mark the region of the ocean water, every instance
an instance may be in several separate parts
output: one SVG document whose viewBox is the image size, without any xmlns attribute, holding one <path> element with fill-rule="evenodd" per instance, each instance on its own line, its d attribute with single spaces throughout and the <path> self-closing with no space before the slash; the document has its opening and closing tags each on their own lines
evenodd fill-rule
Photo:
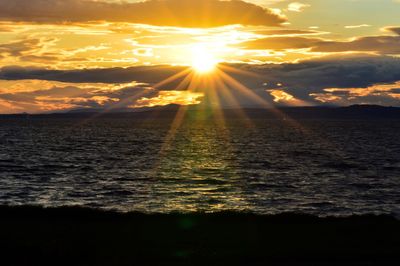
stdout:
<svg viewBox="0 0 400 266">
<path fill-rule="evenodd" d="M 116 209 L 121 211 L 162 212 L 211 212 L 227 210 L 268 214 L 287 212 L 298 212 L 319 215 L 388 214 L 399 213 L 400 195 L 400 120 L 378 119 L 367 120 L 359 119 L 303 119 L 298 120 L 276 119 L 200 119 L 188 118 L 179 123 L 164 118 L 144 119 L 124 117 L 103 117 L 90 120 L 70 117 L 2 117 L 0 121 L 0 204 L 13 205 L 27 204 L 53 206 L 77 205 L 96 208 Z"/>
</svg>

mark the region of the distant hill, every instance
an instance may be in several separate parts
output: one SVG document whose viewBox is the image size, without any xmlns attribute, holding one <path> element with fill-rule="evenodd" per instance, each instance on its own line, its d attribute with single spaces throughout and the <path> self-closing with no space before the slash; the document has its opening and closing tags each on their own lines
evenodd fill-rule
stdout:
<svg viewBox="0 0 400 266">
<path fill-rule="evenodd" d="M 387 107 L 376 105 L 353 105 L 345 107 L 322 106 L 308 107 L 279 107 L 271 109 L 259 108 L 227 109 L 221 109 L 225 117 L 230 118 L 237 118 L 239 111 L 250 118 L 278 118 L 283 119 L 287 117 L 302 119 L 320 119 L 324 118 L 328 119 L 377 118 L 400 119 L 400 107 Z M 2 117 L 9 116 L 31 116 L 64 117 L 84 117 L 88 116 L 105 117 L 127 117 L 142 118 L 153 117 L 173 118 L 181 107 L 178 105 L 168 105 L 166 106 L 148 108 L 138 108 L 134 109 L 130 108 L 110 109 L 78 109 L 63 113 L 40 114 L 34 115 L 27 114 L 1 115 Z M 186 114 L 195 114 L 201 118 L 212 116 L 216 113 L 214 108 L 202 106 L 185 106 Z"/>
</svg>

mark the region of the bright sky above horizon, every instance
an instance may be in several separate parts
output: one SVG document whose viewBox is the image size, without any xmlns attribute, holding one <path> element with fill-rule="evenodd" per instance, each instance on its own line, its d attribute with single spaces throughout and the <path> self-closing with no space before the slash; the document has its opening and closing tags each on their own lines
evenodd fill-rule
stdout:
<svg viewBox="0 0 400 266">
<path fill-rule="evenodd" d="M 116 108 L 154 106 L 172 104 L 200 104 L 206 98 L 216 105 L 225 106 L 309 105 L 332 104 L 342 105 L 357 104 L 400 105 L 400 0 L 249 0 L 245 1 L 199 0 L 167 0 L 131 1 L 107 0 L 0 0 L 0 113 L 64 111 L 79 108 Z"/>
</svg>

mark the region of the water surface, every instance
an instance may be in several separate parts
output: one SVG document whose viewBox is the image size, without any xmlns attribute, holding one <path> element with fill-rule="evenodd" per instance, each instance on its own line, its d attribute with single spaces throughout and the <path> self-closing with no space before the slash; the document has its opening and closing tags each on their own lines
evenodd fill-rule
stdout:
<svg viewBox="0 0 400 266">
<path fill-rule="evenodd" d="M 87 121 L 69 117 L 0 118 L 0 204 L 37 204 L 47 206 L 79 205 L 98 208 L 114 208 L 123 211 L 164 212 L 214 211 L 229 210 L 262 213 L 299 212 L 320 215 L 337 215 L 394 213 L 399 211 L 400 197 L 400 120 L 386 119 L 365 120 L 305 119 L 296 121 L 277 119 L 256 119 L 251 122 L 232 118 L 225 121 L 187 118 L 176 131 L 171 130 L 171 119 L 99 118 Z"/>
</svg>

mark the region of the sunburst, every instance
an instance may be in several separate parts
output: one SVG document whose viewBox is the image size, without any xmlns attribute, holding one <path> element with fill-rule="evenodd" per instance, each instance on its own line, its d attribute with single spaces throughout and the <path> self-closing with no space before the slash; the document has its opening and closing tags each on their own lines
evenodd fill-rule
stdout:
<svg viewBox="0 0 400 266">
<path fill-rule="evenodd" d="M 216 68 L 218 64 L 218 60 L 211 49 L 205 45 L 196 45 L 192 47 L 192 60 L 191 65 L 194 71 L 195 71 L 200 74 L 208 74 L 214 71 Z"/>
</svg>

